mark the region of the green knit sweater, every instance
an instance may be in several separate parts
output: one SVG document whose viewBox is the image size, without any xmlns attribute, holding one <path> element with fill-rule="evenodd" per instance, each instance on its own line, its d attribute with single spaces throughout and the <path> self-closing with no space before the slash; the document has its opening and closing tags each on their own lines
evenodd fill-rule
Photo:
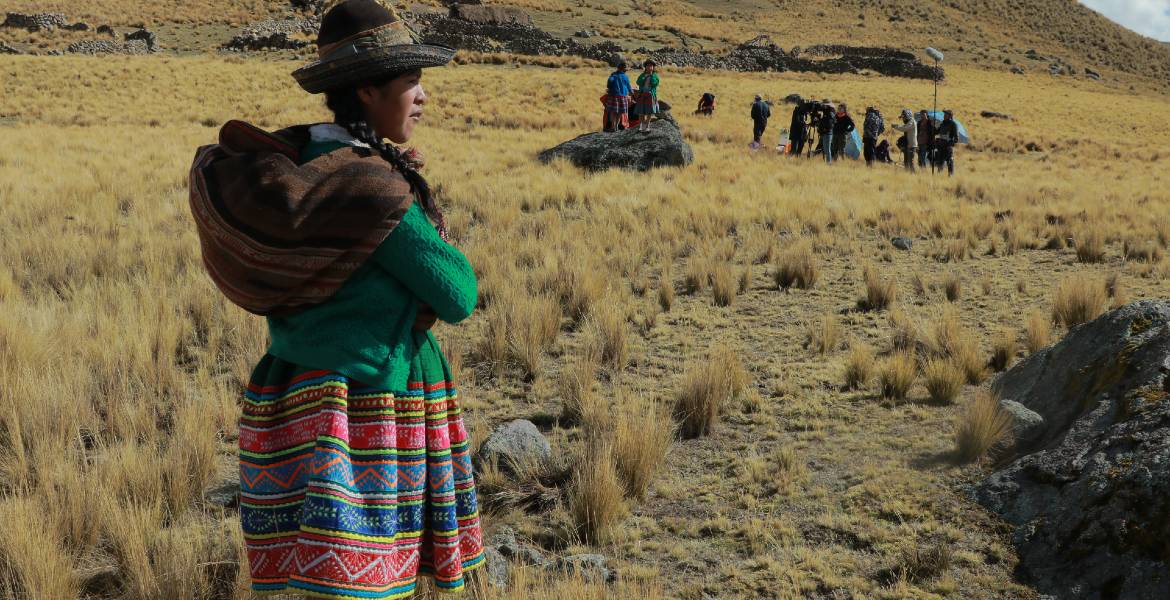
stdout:
<svg viewBox="0 0 1170 600">
<path fill-rule="evenodd" d="M 271 341 L 269 354 L 307 368 L 333 370 L 365 384 L 400 391 L 405 391 L 412 362 L 421 358 L 442 360 L 441 356 L 420 358 L 419 353 L 438 353 L 438 346 L 430 332 L 418 333 L 412 331 L 419 301 L 431 306 L 441 321 L 456 323 L 469 317 L 477 303 L 477 282 L 470 263 L 458 249 L 443 241 L 421 207 L 415 202 L 399 224 L 373 254 L 328 301 L 290 316 L 267 318 Z M 313 142 L 301 151 L 302 160 L 308 160 L 344 146 L 336 142 Z"/>
</svg>

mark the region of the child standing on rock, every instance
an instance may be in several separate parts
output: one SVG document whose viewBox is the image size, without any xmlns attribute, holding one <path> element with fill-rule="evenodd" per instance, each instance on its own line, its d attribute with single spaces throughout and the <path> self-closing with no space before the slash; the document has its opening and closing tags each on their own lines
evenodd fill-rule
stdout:
<svg viewBox="0 0 1170 600">
<path fill-rule="evenodd" d="M 644 64 L 644 71 L 639 76 L 636 81 L 639 88 L 639 96 L 635 109 L 635 113 L 639 118 L 639 131 L 645 134 L 649 133 L 650 122 L 651 118 L 659 113 L 657 94 L 660 81 L 657 71 L 656 63 L 652 60 L 647 60 Z"/>
</svg>

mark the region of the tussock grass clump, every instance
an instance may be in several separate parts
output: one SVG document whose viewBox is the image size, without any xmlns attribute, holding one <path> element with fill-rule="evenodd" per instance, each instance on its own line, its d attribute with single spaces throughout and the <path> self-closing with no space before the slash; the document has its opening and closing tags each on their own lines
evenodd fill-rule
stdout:
<svg viewBox="0 0 1170 600">
<path fill-rule="evenodd" d="M 895 350 L 916 350 L 919 343 L 921 334 L 917 323 L 902 310 L 896 309 L 889 312 L 889 318 L 892 329 L 890 341 L 892 346 Z"/>
<path fill-rule="evenodd" d="M 1015 358 L 1018 348 L 1018 338 L 1016 332 L 1008 330 L 1003 330 L 996 335 L 992 343 L 992 355 L 988 365 L 996 372 L 1001 372 L 1010 367 Z"/>
<path fill-rule="evenodd" d="M 962 371 L 968 384 L 977 385 L 981 383 L 987 378 L 988 372 L 985 355 L 980 352 L 979 344 L 974 338 L 964 337 L 959 342 L 950 357 Z"/>
<path fill-rule="evenodd" d="M 1056 290 L 1053 307 L 1053 319 L 1059 324 L 1069 328 L 1091 321 L 1103 313 L 1108 305 L 1108 298 L 1105 283 L 1101 278 L 1080 274 L 1076 274 L 1060 282 Z"/>
<path fill-rule="evenodd" d="M 917 376 L 917 366 L 915 356 L 908 352 L 896 352 L 885 360 L 879 373 L 879 382 L 882 398 L 890 400 L 905 400 Z"/>
<path fill-rule="evenodd" d="M 971 401 L 959 418 L 955 433 L 955 457 L 962 463 L 974 462 L 995 448 L 1002 448 L 1007 442 L 1011 433 L 1011 416 L 1001 406 L 997 397 L 984 389 Z"/>
<path fill-rule="evenodd" d="M 819 276 L 819 268 L 811 240 L 803 240 L 784 251 L 779 258 L 774 275 L 775 281 L 780 289 L 786 290 L 792 287 L 803 289 L 808 289 L 814 286 Z"/>
<path fill-rule="evenodd" d="M 807 325 L 806 336 L 806 346 L 813 352 L 819 355 L 824 355 L 834 351 L 840 346 L 842 334 L 842 327 L 836 314 L 830 312 L 825 314 L 818 320 Z"/>
<path fill-rule="evenodd" d="M 480 362 L 488 367 L 494 376 L 501 377 L 511 364 L 519 367 L 527 380 L 534 380 L 541 371 L 541 359 L 555 342 L 559 333 L 562 315 L 560 303 L 552 296 L 505 293 L 500 295 L 485 309 L 487 325 L 483 338 L 479 341 L 476 352 Z"/>
<path fill-rule="evenodd" d="M 535 379 L 541 371 L 540 364 L 542 358 L 555 342 L 560 329 L 562 315 L 560 303 L 553 297 L 541 295 L 532 296 L 517 294 L 512 299 L 511 311 L 508 316 L 509 338 L 509 352 L 512 358 L 520 367 L 526 378 L 530 380 Z"/>
<path fill-rule="evenodd" d="M 867 264 L 863 271 L 863 277 L 866 290 L 862 303 L 864 307 L 870 310 L 885 310 L 895 303 L 897 298 L 897 292 L 896 281 L 891 277 L 887 277 L 871 264 Z"/>
<path fill-rule="evenodd" d="M 950 302 L 955 302 L 960 299 L 962 291 L 962 281 L 956 274 L 952 273 L 946 277 L 943 285 L 946 299 Z"/>
<path fill-rule="evenodd" d="M 1123 243 L 1123 256 L 1128 261 L 1136 261 L 1150 263 L 1160 262 L 1164 257 L 1163 247 L 1155 239 L 1139 239 L 1131 236 L 1126 238 Z"/>
<path fill-rule="evenodd" d="M 604 295 L 607 288 L 607 284 L 601 270 L 595 265 L 587 264 L 585 260 L 580 262 L 564 272 L 564 276 L 558 282 L 559 294 L 564 304 L 566 314 L 576 323 L 580 323 L 589 315 L 591 310 Z"/>
<path fill-rule="evenodd" d="M 714 304 L 719 307 L 726 307 L 731 305 L 734 301 L 739 290 L 737 281 L 731 265 L 726 263 L 722 263 L 714 269 L 711 275 L 711 280 Z"/>
<path fill-rule="evenodd" d="M 924 384 L 933 403 L 940 404 L 951 404 L 958 397 L 962 390 L 966 375 L 952 360 L 943 358 L 932 358 L 927 361 L 923 368 Z"/>
<path fill-rule="evenodd" d="M 696 438 L 708 434 L 724 408 L 736 397 L 745 393 L 747 382 L 747 374 L 735 352 L 726 346 L 716 346 L 711 352 L 707 359 L 699 364 L 692 363 L 685 371 L 682 384 L 675 401 L 674 416 L 680 423 L 680 434 L 685 438 Z"/>
<path fill-rule="evenodd" d="M 587 328 L 592 336 L 602 364 L 612 371 L 617 372 L 624 370 L 629 363 L 630 353 L 629 328 L 624 307 L 621 302 L 607 301 L 598 305 L 589 319 Z"/>
<path fill-rule="evenodd" d="M 875 365 L 875 357 L 873 348 L 863 343 L 853 343 L 850 347 L 850 351 L 846 361 L 845 374 L 845 388 L 851 390 L 863 389 L 868 386 L 873 376 Z"/>
<path fill-rule="evenodd" d="M 1051 329 L 1051 319 L 1041 311 L 1032 311 L 1025 321 L 1024 330 L 1025 346 L 1029 354 L 1033 354 L 1048 345 L 1051 341 L 1052 334 Z"/>
<path fill-rule="evenodd" d="M 674 438 L 674 424 L 669 415 L 659 408 L 649 399 L 639 398 L 635 402 L 622 402 L 614 433 L 613 453 L 616 467 L 626 492 L 633 498 L 640 499 L 644 497 L 653 476 L 661 464 Z"/>
<path fill-rule="evenodd" d="M 669 273 L 664 273 L 660 278 L 658 288 L 658 302 L 663 312 L 669 312 L 673 306 L 674 302 L 675 292 L 674 285 Z"/>
<path fill-rule="evenodd" d="M 561 420 L 567 425 L 580 424 L 587 429 L 596 430 L 608 430 L 612 415 L 609 404 L 604 397 L 595 393 L 594 387 L 598 374 L 600 357 L 596 353 L 587 351 L 582 355 L 564 365 L 558 377 L 558 386 L 562 399 L 562 407 Z"/>
<path fill-rule="evenodd" d="M 898 571 L 907 581 L 918 584 L 924 583 L 935 579 L 949 571 L 953 562 L 954 549 L 946 540 L 940 539 L 926 546 L 916 545 L 902 549 Z"/>
<path fill-rule="evenodd" d="M 614 529 L 626 515 L 625 493 L 614 462 L 614 450 L 612 445 L 600 443 L 587 451 L 583 464 L 577 467 L 569 490 L 568 503 L 569 512 L 581 538 L 590 543 L 599 543 L 610 539 Z"/>
<path fill-rule="evenodd" d="M 704 258 L 695 256 L 688 261 L 684 274 L 684 287 L 687 294 L 695 294 L 703 292 L 711 281 L 711 265 L 710 261 Z"/>
<path fill-rule="evenodd" d="M 1105 238 L 1099 227 L 1088 227 L 1075 237 L 1075 248 L 1078 261 L 1084 263 L 1096 263 L 1103 262 L 1105 255 Z"/>
</svg>

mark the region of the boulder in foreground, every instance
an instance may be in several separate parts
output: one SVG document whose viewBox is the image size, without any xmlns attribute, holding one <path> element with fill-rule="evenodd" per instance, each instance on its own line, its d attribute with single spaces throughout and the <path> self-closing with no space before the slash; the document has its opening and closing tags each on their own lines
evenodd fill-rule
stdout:
<svg viewBox="0 0 1170 600">
<path fill-rule="evenodd" d="M 540 160 L 547 163 L 558 157 L 565 157 L 573 164 L 581 168 L 597 171 L 613 168 L 633 169 L 643 171 L 658 167 L 682 167 L 693 163 L 693 151 L 683 138 L 680 128 L 667 114 L 663 119 L 654 121 L 651 125 L 649 134 L 643 134 L 634 129 L 615 132 L 596 132 L 583 135 L 540 153 Z"/>
<path fill-rule="evenodd" d="M 1013 539 L 1020 557 L 1019 576 L 1043 593 L 1060 599 L 1170 598 L 1170 375 L 1170 301 L 1138 301 L 1073 329 L 1064 340 L 1027 358 L 993 384 L 1004 401 L 1012 401 L 1039 417 L 1017 428 L 1017 459 L 976 486 L 976 499 L 1016 527 Z"/>
</svg>

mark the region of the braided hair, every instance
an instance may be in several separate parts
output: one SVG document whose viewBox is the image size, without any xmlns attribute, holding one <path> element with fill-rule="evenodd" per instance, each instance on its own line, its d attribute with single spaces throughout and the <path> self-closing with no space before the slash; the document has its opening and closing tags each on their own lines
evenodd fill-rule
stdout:
<svg viewBox="0 0 1170 600">
<path fill-rule="evenodd" d="M 339 90 L 330 90 L 325 93 L 326 106 L 334 115 L 335 123 L 346 129 L 355 139 L 367 144 L 404 177 L 424 211 L 434 222 L 440 235 L 444 240 L 448 239 L 445 221 L 441 211 L 433 199 L 430 187 L 425 179 L 397 147 L 387 143 L 373 131 L 373 127 L 368 123 L 356 87 Z M 376 86 L 383 85 L 396 78 L 398 73 L 369 84 Z"/>
</svg>

